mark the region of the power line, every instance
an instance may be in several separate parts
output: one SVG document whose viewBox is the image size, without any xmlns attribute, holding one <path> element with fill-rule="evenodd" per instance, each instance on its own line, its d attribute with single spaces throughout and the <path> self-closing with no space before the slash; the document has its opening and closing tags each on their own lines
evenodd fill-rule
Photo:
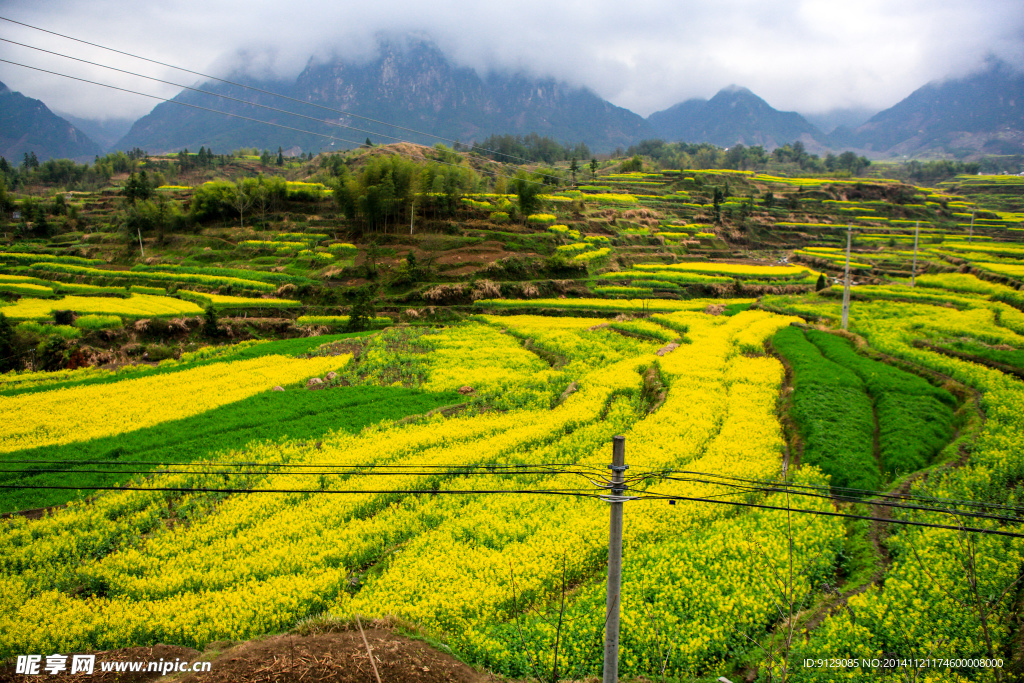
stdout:
<svg viewBox="0 0 1024 683">
<path fill-rule="evenodd" d="M 881 523 L 968 532 L 1018 538 L 1024 538 L 1024 533 L 964 526 L 956 526 L 844 513 L 723 500 L 713 497 L 695 497 L 650 493 L 631 496 L 613 496 L 576 489 L 542 489 L 538 490 L 522 489 L 500 490 L 484 489 L 416 489 L 374 490 L 303 489 L 271 489 L 184 487 L 98 486 L 83 490 L 173 492 L 182 493 L 219 493 L 242 494 L 274 493 L 281 494 L 362 494 L 387 495 L 391 494 L 430 495 L 446 494 L 457 495 L 482 494 L 512 494 L 570 496 L 611 501 L 651 501 L 656 500 L 701 502 L 814 515 L 874 521 Z M 0 490 L 82 490 L 82 487 L 50 485 L 44 486 L 0 484 Z"/>
<path fill-rule="evenodd" d="M 933 503 L 942 503 L 984 508 L 1001 509 L 1024 512 L 1024 507 L 1012 506 L 994 503 L 987 503 L 970 500 L 943 498 L 913 494 L 888 494 L 866 489 L 795 483 L 722 475 L 701 471 L 661 469 L 663 470 L 652 470 L 649 474 L 640 473 L 634 474 L 630 480 L 640 480 L 665 474 L 685 474 L 744 482 L 776 487 L 799 488 L 824 491 L 843 492 L 837 495 L 854 498 L 854 502 L 861 502 L 865 504 L 876 504 L 870 498 L 883 498 L 897 500 L 919 501 Z"/>
<path fill-rule="evenodd" d="M 9 43 L 75 61 L 141 78 L 232 101 L 314 121 L 320 123 L 341 127 L 368 134 L 383 137 L 400 142 L 411 142 L 405 139 L 355 127 L 286 110 L 255 102 L 245 100 L 227 95 L 164 80 L 60 53 L 21 43 L 0 37 L 0 41 Z"/>
<path fill-rule="evenodd" d="M 217 462 L 169 462 L 119 461 L 15 460 L 5 464 L 57 465 L 60 469 L 0 469 L 0 473 L 30 476 L 51 473 L 78 474 L 96 474 L 153 475 L 176 474 L 207 476 L 319 476 L 343 474 L 350 476 L 503 476 L 536 475 L 552 476 L 567 475 L 590 477 L 601 471 L 597 468 L 566 463 L 537 464 L 519 463 L 494 463 L 418 465 L 303 463 Z M 865 501 L 861 499 L 796 490 L 790 487 L 820 489 L 816 487 L 722 476 L 722 478 L 754 482 L 758 486 L 696 478 L 670 477 L 660 473 L 656 475 L 642 474 L 631 476 L 627 488 L 653 477 L 659 480 L 685 482 L 737 488 L 740 492 L 719 496 L 736 495 L 743 493 L 789 493 L 800 496 L 857 503 L 858 502 L 892 508 L 984 519 L 1009 523 L 1021 523 L 1024 519 L 944 508 L 882 501 Z M 99 466 L 134 466 L 148 469 L 77 469 L 86 465 Z M 930 502 L 946 502 L 956 505 L 986 506 L 972 501 L 946 501 L 921 497 Z M 187 467 L 192 469 L 178 470 L 155 469 L 162 467 Z M 1008 506 L 993 506 L 1016 511 L 1021 509 Z M 648 490 L 639 495 L 662 495 Z M 608 487 L 590 480 L 599 489 Z M 76 487 L 101 490 L 104 487 Z"/>
<path fill-rule="evenodd" d="M 230 96 L 161 79 L 110 66 L 33 46 L 0 37 L 0 41 L 75 61 L 141 78 L 232 101 L 269 110 L 275 112 L 310 120 L 315 122 L 348 129 L 359 132 L 390 139 L 399 142 L 412 142 L 406 139 L 351 126 L 337 122 L 310 116 L 271 106 Z M 561 180 L 555 176 L 542 173 L 537 173 L 543 177 Z"/>
<path fill-rule="evenodd" d="M 981 513 L 960 511 L 934 507 L 911 505 L 889 502 L 872 502 L 873 505 L 898 509 L 914 510 L 924 512 L 934 512 L 959 516 L 1013 523 L 1019 523 L 1024 522 L 1024 518 L 993 515 Z M 736 484 L 731 484 L 698 479 L 667 478 L 663 479 L 677 481 L 701 483 L 739 488 L 746 492 L 773 493 L 785 493 L 800 496 L 830 500 L 836 497 L 802 491 L 795 491 L 782 487 L 753 487 Z M 857 499 L 840 497 L 845 502 L 864 502 Z"/>
<path fill-rule="evenodd" d="M 0 484 L 0 490 L 69 490 L 142 491 L 190 493 L 220 493 L 243 494 L 275 493 L 280 494 L 315 494 L 319 493 L 332 494 L 408 494 L 413 495 L 432 494 L 529 494 L 585 497 L 598 499 L 604 497 L 600 494 L 590 493 L 582 489 L 511 489 L 507 490 L 497 489 L 484 490 L 480 489 L 409 489 L 375 490 L 299 489 L 257 489 L 243 488 L 187 487 L 96 486 L 84 487 L 49 485 L 45 486 Z"/>
<path fill-rule="evenodd" d="M 551 470 L 555 468 L 578 468 L 582 470 L 588 470 L 590 474 L 603 471 L 596 467 L 566 463 L 474 463 L 470 464 L 450 463 L 433 465 L 425 464 L 385 464 L 371 463 L 345 464 L 325 462 L 317 463 L 262 462 L 254 461 L 246 462 L 224 461 L 159 461 L 117 460 L 4 460 L 2 464 L 83 465 L 133 465 L 154 467 L 163 466 L 228 467 L 269 467 L 312 468 L 323 467 L 359 470 L 404 469 L 462 470 L 484 468 L 489 471 L 495 471 L 503 468 L 518 471 L 524 468 L 547 468 Z"/>
<path fill-rule="evenodd" d="M 0 59 L 1 62 L 86 83 L 162 101 L 169 102 L 188 107 L 220 114 L 249 121 L 283 128 L 294 131 L 358 145 L 362 144 L 355 141 L 284 125 L 265 121 L 228 112 L 225 112 L 202 106 L 170 99 L 125 88 L 102 83 L 53 71 L 8 60 Z"/>
<path fill-rule="evenodd" d="M 161 101 L 253 122 L 285 129 L 338 141 L 346 142 L 358 146 L 364 144 L 358 142 L 330 135 L 254 118 L 201 106 L 174 99 L 166 98 L 121 87 L 102 83 L 4 59 L 0 59 L 0 63 L 5 63 L 65 78 L 145 97 Z M 433 159 L 433 163 L 449 166 L 466 170 L 466 166 Z M 485 171 L 497 177 L 503 177 L 513 180 L 518 179 L 513 176 L 492 171 Z M 544 186 L 544 182 L 527 178 L 523 181 Z M 400 156 L 404 154 L 401 150 L 389 150 L 385 147 L 386 151 Z"/>
<path fill-rule="evenodd" d="M 52 31 L 4 17 L 0 19 L 15 24 L 52 35 L 151 63 L 185 72 L 208 79 L 299 103 L 375 123 L 455 144 L 462 144 L 457 141 L 433 134 L 374 119 L 343 110 L 333 108 L 248 85 L 206 74 L 101 45 Z M 491 150 L 474 145 L 474 148 L 493 154 L 500 155 L 517 161 L 529 163 L 529 160 L 512 155 Z"/>
<path fill-rule="evenodd" d="M 273 476 L 302 476 L 339 475 L 336 470 L 269 471 L 265 470 L 213 470 L 209 469 L 169 470 L 163 469 L 133 470 L 78 469 L 73 467 L 55 469 L 0 469 L 0 473 L 35 476 L 41 474 L 107 474 L 152 475 L 179 474 L 209 476 L 235 476 L 250 475 Z M 526 469 L 502 471 L 493 471 L 468 468 L 454 468 L 435 471 L 366 471 L 344 472 L 350 476 L 441 476 L 445 475 L 466 476 L 503 476 L 542 475 L 546 476 L 571 475 L 589 477 L 592 473 L 538 469 L 534 470 Z M 108 464 L 116 465 L 116 461 Z"/>
<path fill-rule="evenodd" d="M 1024 533 L 1017 533 L 1006 531 L 962 526 L 955 526 L 869 516 L 844 513 L 775 506 L 760 504 L 718 500 L 706 498 L 678 496 L 676 495 L 648 494 L 646 495 L 633 497 L 634 500 L 678 500 L 732 505 L 742 507 L 765 509 L 835 517 L 866 520 L 892 524 L 943 529 L 1004 536 L 1018 538 L 1024 538 Z"/>
</svg>

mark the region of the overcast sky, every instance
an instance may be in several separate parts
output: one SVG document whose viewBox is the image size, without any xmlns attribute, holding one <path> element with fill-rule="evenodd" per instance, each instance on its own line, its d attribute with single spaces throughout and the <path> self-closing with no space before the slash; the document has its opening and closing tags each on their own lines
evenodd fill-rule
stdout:
<svg viewBox="0 0 1024 683">
<path fill-rule="evenodd" d="M 1020 0 L 651 0 L 636 3 L 602 0 L 521 0 L 498 2 L 463 0 L 290 0 L 266 4 L 247 0 L 159 0 L 2 0 L 0 16 L 204 73 L 224 75 L 238 64 L 260 73 L 293 78 L 312 57 L 366 57 L 373 49 L 376 32 L 427 32 L 456 63 L 478 69 L 523 70 L 585 86 L 614 103 L 644 116 L 691 97 L 708 98 L 729 84 L 745 85 L 778 109 L 814 114 L 837 108 L 886 109 L 929 81 L 976 71 L 990 54 L 1024 68 L 1024 6 Z M 89 118 L 139 117 L 157 102 L 0 63 L 0 80 L 12 89 L 45 102 L 51 109 Z M 195 77 L 0 21 L 0 37 L 190 85 Z M 168 97 L 178 90 L 77 63 L 0 42 L 0 58 Z"/>
</svg>

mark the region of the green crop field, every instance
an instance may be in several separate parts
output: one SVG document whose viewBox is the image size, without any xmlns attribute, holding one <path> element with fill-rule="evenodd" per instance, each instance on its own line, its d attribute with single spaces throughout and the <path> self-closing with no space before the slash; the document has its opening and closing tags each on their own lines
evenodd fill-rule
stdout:
<svg viewBox="0 0 1024 683">
<path fill-rule="evenodd" d="M 27 653 L 132 652 L 161 644 L 214 653 L 227 642 L 259 641 L 287 633 L 299 643 L 348 638 L 352 628 L 401 629 L 485 674 L 516 681 L 581 681 L 602 675 L 608 587 L 610 506 L 624 508 L 618 674 L 627 681 L 863 681 L 864 670 L 804 666 L 824 656 L 860 662 L 892 654 L 941 661 L 915 681 L 1010 681 L 1024 669 L 1020 635 L 1024 557 L 1024 254 L 1016 180 L 949 173 L 933 185 L 905 183 L 912 167 L 881 163 L 841 174 L 774 159 L 699 170 L 688 152 L 676 168 L 647 155 L 514 165 L 454 149 L 374 146 L 274 163 L 274 154 L 215 155 L 198 170 L 188 165 L 207 153 L 140 157 L 122 173 L 68 193 L 24 170 L 6 196 L 26 215 L 0 237 L 0 564 L 0 667 Z M 164 178 L 157 195 L 131 198 L 124 187 L 145 169 Z M 626 439 L 622 491 L 610 482 L 613 439 Z M 840 321 L 848 265 L 851 297 L 846 330 Z M 731 159 L 710 146 L 700 158 Z"/>
</svg>

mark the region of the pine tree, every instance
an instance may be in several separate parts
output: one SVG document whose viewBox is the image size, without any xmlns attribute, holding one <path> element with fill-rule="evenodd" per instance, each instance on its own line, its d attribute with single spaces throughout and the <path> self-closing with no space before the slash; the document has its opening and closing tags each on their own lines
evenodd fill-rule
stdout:
<svg viewBox="0 0 1024 683">
<path fill-rule="evenodd" d="M 283 166 L 284 164 L 283 149 L 279 146 L 277 158 L 276 163 L 277 166 Z"/>
</svg>

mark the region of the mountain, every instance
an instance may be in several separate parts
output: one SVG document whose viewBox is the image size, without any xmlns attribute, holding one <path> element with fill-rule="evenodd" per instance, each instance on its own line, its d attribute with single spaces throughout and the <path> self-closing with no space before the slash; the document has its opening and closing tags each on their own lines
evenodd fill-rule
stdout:
<svg viewBox="0 0 1024 683">
<path fill-rule="evenodd" d="M 534 132 L 566 142 L 583 142 L 596 151 L 610 150 L 651 136 L 652 131 L 642 117 L 607 102 L 589 90 L 520 74 L 491 74 L 482 79 L 474 70 L 454 65 L 428 40 L 409 39 L 401 41 L 380 41 L 378 56 L 367 62 L 310 63 L 294 81 L 263 82 L 249 81 L 245 84 L 323 106 L 464 142 L 479 141 L 492 134 L 525 134 Z M 139 147 L 153 153 L 208 146 L 220 152 L 245 146 L 272 149 L 300 146 L 305 150 L 352 147 L 369 137 L 375 143 L 394 142 L 388 135 L 430 145 L 438 140 L 357 118 L 219 83 L 206 83 L 201 89 L 304 114 L 315 121 L 185 90 L 170 103 L 162 103 L 133 125 L 130 131 L 116 145 L 117 150 Z M 181 105 L 193 105 L 277 123 L 301 130 L 288 130 Z M 325 124 L 324 119 L 361 130 L 353 130 Z M 335 142 L 320 135 L 334 135 Z"/>
<path fill-rule="evenodd" d="M 801 114 L 804 118 L 822 132 L 828 134 L 842 126 L 853 129 L 867 122 L 874 114 L 878 113 L 878 109 L 858 108 L 837 108 L 814 114 Z"/>
<path fill-rule="evenodd" d="M 81 118 L 62 112 L 59 115 L 71 123 L 77 128 L 82 131 L 102 148 L 108 150 L 129 131 L 135 119 L 114 118 L 104 119 L 91 119 Z"/>
<path fill-rule="evenodd" d="M 894 106 L 877 114 L 854 130 L 837 129 L 828 138 L 835 147 L 849 147 L 890 156 L 925 156 L 933 154 L 954 154 L 961 157 L 976 154 L 1024 154 L 1024 73 L 1002 62 L 990 62 L 984 70 L 963 78 L 932 82 L 920 88 Z"/>
<path fill-rule="evenodd" d="M 723 89 L 709 100 L 691 99 L 650 115 L 647 120 L 657 134 L 668 140 L 692 143 L 708 142 L 723 147 L 730 147 L 738 143 L 746 145 L 760 145 L 770 149 L 798 140 L 803 140 L 810 151 L 821 147 L 819 140 L 825 136 L 798 113 L 778 111 L 748 89 L 733 85 Z"/>
<path fill-rule="evenodd" d="M 0 156 L 17 165 L 25 153 L 34 153 L 40 161 L 52 158 L 70 158 L 82 161 L 91 161 L 95 155 L 103 153 L 102 149 L 79 129 L 53 113 L 39 100 L 28 98 L 0 83 Z"/>
</svg>

